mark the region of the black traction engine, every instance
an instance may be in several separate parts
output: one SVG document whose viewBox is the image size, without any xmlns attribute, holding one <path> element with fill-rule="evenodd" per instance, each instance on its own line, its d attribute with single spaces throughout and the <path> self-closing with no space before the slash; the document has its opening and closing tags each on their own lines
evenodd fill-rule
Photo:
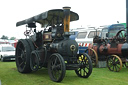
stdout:
<svg viewBox="0 0 128 85">
<path fill-rule="evenodd" d="M 17 44 L 16 51 L 16 64 L 17 68 L 20 73 L 29 73 L 32 71 L 37 71 L 37 70 L 42 68 L 43 67 L 48 68 L 48 73 L 52 81 L 58 82 L 62 81 L 65 75 L 67 69 L 68 70 L 75 70 L 76 74 L 80 77 L 84 78 L 88 78 L 92 72 L 92 65 L 90 57 L 85 53 L 81 54 L 78 54 L 78 45 L 76 41 L 74 40 L 70 40 L 69 36 L 74 34 L 73 32 L 69 32 L 69 25 L 71 21 L 74 21 L 79 19 L 79 17 L 77 13 L 70 11 L 70 7 L 65 7 L 62 9 L 58 9 L 50 10 L 48 11 L 32 17 L 28 19 L 21 21 L 17 22 L 16 25 L 16 26 L 20 26 L 26 24 L 27 29 L 26 30 L 24 33 L 26 37 L 26 39 L 20 39 Z M 42 26 L 43 30 L 39 31 L 37 31 L 36 23 L 38 23 Z M 29 31 L 28 29 L 29 27 Z"/>
</svg>

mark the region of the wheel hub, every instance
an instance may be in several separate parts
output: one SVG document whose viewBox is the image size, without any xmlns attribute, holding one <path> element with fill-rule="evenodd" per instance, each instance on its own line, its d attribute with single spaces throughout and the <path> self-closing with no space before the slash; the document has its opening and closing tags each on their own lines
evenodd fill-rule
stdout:
<svg viewBox="0 0 128 85">
<path fill-rule="evenodd" d="M 25 60 L 25 54 L 23 52 L 21 55 L 21 58 L 24 62 Z"/>
<path fill-rule="evenodd" d="M 83 63 L 85 62 L 82 62 L 80 68 L 85 68 L 87 66 Z"/>
<path fill-rule="evenodd" d="M 114 66 L 116 66 L 116 63 L 114 62 L 111 64 Z"/>
</svg>

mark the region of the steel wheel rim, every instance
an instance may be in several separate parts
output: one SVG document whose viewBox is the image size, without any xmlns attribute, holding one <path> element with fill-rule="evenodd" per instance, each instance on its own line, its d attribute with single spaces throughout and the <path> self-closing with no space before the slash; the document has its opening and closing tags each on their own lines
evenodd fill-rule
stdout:
<svg viewBox="0 0 128 85">
<path fill-rule="evenodd" d="M 23 44 L 23 43 L 20 42 L 17 48 L 17 54 L 18 52 L 17 57 L 17 62 L 19 69 L 24 69 L 26 64 L 26 50 Z"/>
<path fill-rule="evenodd" d="M 79 56 L 80 61 L 76 61 L 79 62 L 81 64 L 85 65 L 83 66 L 83 67 L 78 68 L 77 71 L 80 74 L 80 76 L 83 76 L 83 77 L 86 76 L 88 73 L 89 72 L 89 64 L 88 64 L 88 60 L 86 61 L 86 59 L 85 56 L 82 55 Z M 84 67 L 84 66 L 86 66 Z M 86 61 L 86 62 L 85 61 Z"/>
<path fill-rule="evenodd" d="M 77 63 L 82 64 L 82 66 L 76 70 L 75 69 L 76 74 L 80 77 L 85 78 L 89 77 L 92 71 L 92 64 L 90 63 L 92 63 L 87 56 L 86 56 L 82 54 L 80 54 L 78 58 Z"/>
<path fill-rule="evenodd" d="M 51 79 L 52 80 L 56 82 L 58 82 L 62 81 L 65 75 L 66 70 L 65 63 L 62 56 L 60 54 L 56 53 L 54 54 L 50 57 L 50 59 L 48 65 L 48 72 Z"/>
<path fill-rule="evenodd" d="M 58 58 L 54 56 L 51 60 L 52 60 L 51 63 L 51 72 L 54 78 L 54 79 L 58 80 L 62 72 L 62 68 L 61 70 L 62 66 L 63 65 L 59 62 L 58 61 L 59 59 Z M 57 65 L 58 64 L 60 65 Z"/>
<path fill-rule="evenodd" d="M 96 67 L 96 66 L 98 62 L 98 56 L 95 50 L 91 48 L 89 49 L 89 53 L 88 53 L 91 58 L 93 66 Z"/>
<path fill-rule="evenodd" d="M 39 58 L 37 53 L 35 52 L 37 51 L 33 51 L 31 54 L 30 60 L 30 64 L 31 68 L 33 71 L 37 71 L 39 68 Z"/>
<path fill-rule="evenodd" d="M 107 66 L 111 72 L 112 71 L 119 72 L 122 68 L 122 62 L 120 58 L 116 55 L 111 55 L 107 60 Z"/>
</svg>

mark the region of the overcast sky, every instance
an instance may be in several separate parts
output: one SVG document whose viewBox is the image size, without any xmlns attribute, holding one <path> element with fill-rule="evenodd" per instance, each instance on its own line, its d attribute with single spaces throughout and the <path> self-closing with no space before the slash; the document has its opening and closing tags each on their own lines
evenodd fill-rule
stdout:
<svg viewBox="0 0 128 85">
<path fill-rule="evenodd" d="M 0 37 L 3 35 L 5 35 L 9 37 L 11 37 L 13 36 L 17 38 L 23 38 L 24 35 L 23 34 L 25 30 L 25 25 L 20 27 L 16 27 L 16 22 L 26 19 L 41 13 L 51 9 L 60 9 L 65 6 L 70 6 L 72 11 L 73 11 L 79 14 L 79 20 L 71 23 L 70 27 L 71 29 L 79 27 L 85 27 L 88 25 L 95 26 L 112 24 L 117 23 L 118 20 L 121 24 L 122 23 L 126 22 L 126 0 L 1 0 L 0 3 Z"/>
</svg>

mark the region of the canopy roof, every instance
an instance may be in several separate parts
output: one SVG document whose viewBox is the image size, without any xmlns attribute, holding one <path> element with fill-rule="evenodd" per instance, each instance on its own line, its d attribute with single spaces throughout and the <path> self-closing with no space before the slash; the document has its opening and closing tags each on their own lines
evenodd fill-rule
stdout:
<svg viewBox="0 0 128 85">
<path fill-rule="evenodd" d="M 36 22 L 40 23 L 42 26 L 43 27 L 49 23 L 50 23 L 51 20 L 54 19 L 52 23 L 52 24 L 61 23 L 63 22 L 63 18 L 64 14 L 63 16 L 64 12 L 63 14 L 64 10 L 62 9 L 53 9 L 55 10 L 50 10 L 40 14 L 27 19 L 20 21 L 16 23 L 16 26 L 21 26 L 22 25 L 31 23 Z M 79 19 L 79 15 L 77 13 L 70 11 L 70 21 L 74 21 Z"/>
</svg>

